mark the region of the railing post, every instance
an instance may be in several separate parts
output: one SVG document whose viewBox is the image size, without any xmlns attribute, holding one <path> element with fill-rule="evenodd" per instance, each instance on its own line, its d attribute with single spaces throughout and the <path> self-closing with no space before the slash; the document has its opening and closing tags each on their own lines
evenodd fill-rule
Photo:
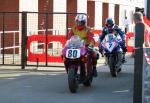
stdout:
<svg viewBox="0 0 150 103">
<path fill-rule="evenodd" d="M 46 45 L 45 43 L 46 47 L 46 52 L 45 50 L 46 56 L 46 66 L 48 66 L 48 13 L 46 13 L 46 33 L 45 31 L 46 35 Z"/>
<path fill-rule="evenodd" d="M 69 24 L 68 19 L 68 15 L 70 14 L 66 14 L 66 39 L 68 39 L 68 31 L 69 33 L 68 28 L 68 22 Z"/>
<path fill-rule="evenodd" d="M 15 38 L 15 31 L 13 34 L 13 47 L 14 45 L 13 52 L 13 64 L 15 64 L 15 51 L 16 47 L 15 40 L 16 36 Z"/>
<path fill-rule="evenodd" d="M 22 31 L 21 35 L 22 33 L 21 44 L 21 65 L 22 67 L 20 68 L 25 69 L 25 67 L 27 63 L 27 52 L 26 48 L 27 38 L 27 12 L 22 12 L 22 25 L 21 23 L 22 27 Z"/>
<path fill-rule="evenodd" d="M 1 46 L 2 48 L 1 44 L 2 44 L 1 40 L 1 36 L 2 34 L 0 32 L 0 59 L 1 57 Z M 1 61 L 0 63 L 1 65 Z"/>
<path fill-rule="evenodd" d="M 142 23 L 138 23 L 137 25 L 136 23 L 135 30 L 135 54 L 134 69 L 134 88 L 133 99 L 133 103 L 142 103 L 142 84 L 143 72 L 142 68 L 143 70 L 143 50 L 144 34 L 144 24 Z"/>
<path fill-rule="evenodd" d="M 147 14 L 147 17 L 150 21 L 150 0 L 147 0 L 147 12 L 146 10 Z"/>
<path fill-rule="evenodd" d="M 3 39 L 2 37 L 3 41 L 2 39 L 2 45 L 3 49 L 2 50 L 3 55 L 2 56 L 2 64 L 4 64 L 4 56 L 5 52 L 4 54 L 5 50 L 4 51 L 5 44 L 4 46 L 5 40 L 4 42 L 5 38 L 5 13 L 3 13 L 3 37 L 2 35 Z"/>
<path fill-rule="evenodd" d="M 37 63 L 37 70 L 39 66 L 39 59 L 38 57 L 36 61 Z"/>
</svg>

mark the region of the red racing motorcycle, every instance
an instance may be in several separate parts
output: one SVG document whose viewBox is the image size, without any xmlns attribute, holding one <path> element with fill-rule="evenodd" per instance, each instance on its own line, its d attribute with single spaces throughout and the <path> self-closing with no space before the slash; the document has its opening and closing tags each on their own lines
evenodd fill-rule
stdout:
<svg viewBox="0 0 150 103">
<path fill-rule="evenodd" d="M 92 48 L 90 47 L 85 47 L 84 42 L 81 40 L 79 36 L 75 35 L 76 36 L 72 36 L 67 42 L 64 49 L 62 50 L 62 54 L 64 62 L 65 68 L 67 72 L 68 76 L 68 83 L 70 91 L 73 93 L 77 92 L 77 91 L 79 84 L 83 84 L 85 86 L 91 86 L 91 85 L 93 78 L 93 73 L 92 69 L 93 71 L 92 57 L 91 59 L 92 51 L 91 53 Z"/>
</svg>

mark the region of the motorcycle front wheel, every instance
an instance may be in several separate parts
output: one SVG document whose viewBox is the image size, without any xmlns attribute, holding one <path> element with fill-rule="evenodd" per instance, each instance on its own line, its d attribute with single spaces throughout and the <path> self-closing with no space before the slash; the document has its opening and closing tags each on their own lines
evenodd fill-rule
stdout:
<svg viewBox="0 0 150 103">
<path fill-rule="evenodd" d="M 76 75 L 76 69 L 74 68 L 69 68 L 68 71 L 68 80 L 69 88 L 71 92 L 72 93 L 76 93 L 78 88 L 78 83 Z"/>
<path fill-rule="evenodd" d="M 114 62 L 116 62 L 114 57 L 112 56 L 110 57 L 109 58 L 109 64 L 110 72 L 112 77 L 117 77 L 117 72 L 115 67 L 116 63 Z"/>
</svg>

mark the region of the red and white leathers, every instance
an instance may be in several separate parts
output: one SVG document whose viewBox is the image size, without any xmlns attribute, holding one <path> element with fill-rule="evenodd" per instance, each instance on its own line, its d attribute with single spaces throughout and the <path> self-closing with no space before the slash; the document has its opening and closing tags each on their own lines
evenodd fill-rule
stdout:
<svg viewBox="0 0 150 103">
<path fill-rule="evenodd" d="M 83 27 L 85 28 L 79 29 L 76 27 L 78 26 L 74 26 L 69 32 L 68 37 L 69 40 L 73 35 L 78 35 L 81 39 L 82 40 L 86 41 L 85 42 L 86 47 L 89 47 L 87 46 L 92 44 L 94 46 L 95 45 L 95 41 L 93 37 L 94 37 L 94 35 L 92 31 L 89 27 L 85 26 Z M 92 51 L 92 54 L 93 66 L 95 69 L 96 70 L 97 61 L 98 57 L 98 53 L 96 51 Z"/>
</svg>

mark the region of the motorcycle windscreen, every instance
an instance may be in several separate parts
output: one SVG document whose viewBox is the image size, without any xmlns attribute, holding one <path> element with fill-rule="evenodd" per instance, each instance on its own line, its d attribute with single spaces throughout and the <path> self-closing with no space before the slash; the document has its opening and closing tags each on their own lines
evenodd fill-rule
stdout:
<svg viewBox="0 0 150 103">
<path fill-rule="evenodd" d="M 84 43 L 80 38 L 78 35 L 76 35 L 72 36 L 69 40 L 68 39 L 65 46 L 72 48 L 72 47 L 77 48 L 79 48 L 84 45 Z"/>
<path fill-rule="evenodd" d="M 117 39 L 117 38 L 113 33 L 109 33 L 108 35 L 107 33 L 105 40 L 105 44 L 104 44 L 106 49 L 110 52 L 112 52 L 117 45 L 116 41 Z"/>
</svg>

